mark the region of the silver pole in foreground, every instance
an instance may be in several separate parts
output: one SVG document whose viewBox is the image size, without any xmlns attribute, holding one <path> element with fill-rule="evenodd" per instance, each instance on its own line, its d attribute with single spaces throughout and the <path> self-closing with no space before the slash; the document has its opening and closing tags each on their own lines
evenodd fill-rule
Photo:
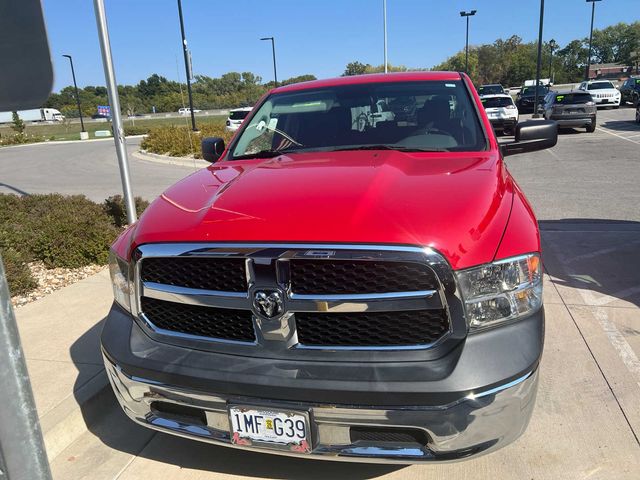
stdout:
<svg viewBox="0 0 640 480">
<path fill-rule="evenodd" d="M 24 357 L 20 342 L 19 333 L 11 305 L 1 257 L 0 258 L 0 382 L 2 390 L 2 406 L 0 410 L 0 479 L 17 480 L 51 480 L 51 475 L 47 458 Z"/>
<path fill-rule="evenodd" d="M 114 138 L 119 165 L 123 191 L 124 201 L 127 214 L 127 220 L 130 225 L 136 221 L 136 211 L 131 186 L 125 136 L 121 118 L 121 113 L 117 86 L 113 64 L 105 10 L 103 0 L 94 0 L 94 7 L 102 56 L 104 70 L 112 116 Z"/>
<path fill-rule="evenodd" d="M 387 13 L 386 0 L 383 0 L 383 19 L 384 41 L 384 73 L 388 73 L 387 47 Z"/>
</svg>

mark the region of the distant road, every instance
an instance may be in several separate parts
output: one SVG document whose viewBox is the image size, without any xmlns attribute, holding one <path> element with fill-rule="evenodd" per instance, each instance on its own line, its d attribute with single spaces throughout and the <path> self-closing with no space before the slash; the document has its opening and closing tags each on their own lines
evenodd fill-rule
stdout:
<svg viewBox="0 0 640 480">
<path fill-rule="evenodd" d="M 96 141 L 72 142 L 61 144 L 37 144 L 25 146 L 0 148 L 0 193 L 34 194 L 41 193 L 83 194 L 95 201 L 100 202 L 109 196 L 122 193 L 119 171 L 113 139 Z M 134 195 L 150 200 L 156 197 L 170 185 L 193 172 L 195 168 L 149 162 L 133 158 L 131 153 L 139 148 L 140 138 L 127 139 Z"/>
</svg>

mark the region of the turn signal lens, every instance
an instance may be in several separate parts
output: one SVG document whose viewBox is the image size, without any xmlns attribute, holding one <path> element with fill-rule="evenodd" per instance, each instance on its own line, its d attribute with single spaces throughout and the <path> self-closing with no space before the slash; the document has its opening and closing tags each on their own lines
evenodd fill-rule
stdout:
<svg viewBox="0 0 640 480">
<path fill-rule="evenodd" d="M 112 249 L 109 253 L 109 268 L 115 301 L 128 311 L 131 311 L 130 301 L 131 289 L 131 282 L 128 263 L 117 255 Z"/>
</svg>

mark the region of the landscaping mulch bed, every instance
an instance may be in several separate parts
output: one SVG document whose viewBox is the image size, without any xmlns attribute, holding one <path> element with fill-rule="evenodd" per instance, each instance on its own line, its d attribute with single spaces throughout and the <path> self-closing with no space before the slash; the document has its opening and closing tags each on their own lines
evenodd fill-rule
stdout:
<svg viewBox="0 0 640 480">
<path fill-rule="evenodd" d="M 22 295 L 17 295 L 11 298 L 12 306 L 19 307 L 39 299 L 54 291 L 88 277 L 107 268 L 107 265 L 91 265 L 78 268 L 57 268 L 47 269 L 42 262 L 30 262 L 28 266 L 34 278 L 36 279 L 38 284 L 37 288 L 30 292 Z"/>
</svg>

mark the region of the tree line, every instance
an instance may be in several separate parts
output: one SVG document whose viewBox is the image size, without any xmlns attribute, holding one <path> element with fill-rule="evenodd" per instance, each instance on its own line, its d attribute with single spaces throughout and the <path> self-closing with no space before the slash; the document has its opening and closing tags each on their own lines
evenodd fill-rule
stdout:
<svg viewBox="0 0 640 480">
<path fill-rule="evenodd" d="M 521 85 L 525 79 L 535 78 L 537 55 L 537 42 L 525 42 L 517 35 L 504 39 L 499 39 L 490 44 L 469 46 L 469 73 L 475 84 L 498 83 L 509 86 Z M 194 108 L 202 109 L 229 108 L 252 105 L 267 91 L 274 86 L 273 82 L 263 83 L 261 77 L 250 72 L 230 72 L 216 78 L 197 74 L 192 84 Z M 175 111 L 188 104 L 185 84 L 170 80 L 156 73 L 134 85 L 122 85 L 118 87 L 123 114 L 150 113 L 154 108 L 157 113 Z M 640 20 L 632 23 L 619 23 L 593 32 L 592 63 L 619 63 L 632 66 L 638 61 L 633 52 L 640 52 Z M 550 41 L 543 44 L 542 76 L 547 77 L 550 69 L 556 83 L 573 83 L 583 79 L 588 48 L 588 37 L 571 41 L 564 46 L 556 45 L 551 56 Z M 98 105 L 108 105 L 106 88 L 102 86 L 88 86 L 78 90 L 84 115 L 96 114 Z M 58 93 L 52 93 L 44 107 L 56 108 L 69 117 L 78 116 L 73 87 L 68 85 Z M 465 66 L 465 51 L 461 50 L 441 63 L 431 68 L 422 67 L 412 68 L 401 65 L 389 65 L 389 71 L 442 70 L 463 71 Z M 385 71 L 383 65 L 371 65 L 355 61 L 346 65 L 343 75 L 355 75 Z M 307 74 L 284 80 L 281 85 L 316 79 L 315 75 Z"/>
<path fill-rule="evenodd" d="M 274 86 L 274 82 L 262 83 L 262 78 L 250 72 L 229 72 L 216 79 L 203 75 L 197 75 L 192 83 L 192 87 L 194 108 L 203 109 L 230 108 L 253 105 L 265 93 Z M 171 112 L 188 105 L 186 84 L 170 80 L 158 74 L 154 74 L 134 85 L 118 85 L 118 91 L 123 115 L 131 115 L 153 112 Z M 89 116 L 97 113 L 97 106 L 109 104 L 106 86 L 87 86 L 78 90 L 83 114 Z M 77 117 L 78 113 L 73 86 L 66 86 L 58 93 L 52 93 L 43 107 L 55 108 L 68 117 Z M 282 85 L 317 79 L 314 75 L 307 74 L 287 79 L 278 84 Z"/>
<path fill-rule="evenodd" d="M 476 84 L 497 83 L 510 86 L 517 86 L 522 84 L 524 80 L 535 78 L 537 62 L 537 41 L 525 42 L 518 35 L 505 39 L 499 39 L 491 44 L 485 44 L 469 47 L 469 75 Z M 618 63 L 628 66 L 637 65 L 638 59 L 633 52 L 640 52 L 640 22 L 620 23 L 593 32 L 591 63 Z M 542 77 L 546 78 L 551 73 L 556 83 L 575 83 L 583 79 L 588 53 L 588 38 L 574 40 L 563 46 L 554 43 L 553 55 L 551 51 L 551 42 L 544 42 L 542 50 Z M 434 70 L 465 71 L 465 51 L 463 49 L 441 63 L 430 69 Z M 347 64 L 343 75 L 354 75 L 384 71 L 384 65 L 374 66 L 355 61 Z M 389 66 L 389 71 L 426 70 L 425 68 L 408 68 L 401 65 Z"/>
</svg>

